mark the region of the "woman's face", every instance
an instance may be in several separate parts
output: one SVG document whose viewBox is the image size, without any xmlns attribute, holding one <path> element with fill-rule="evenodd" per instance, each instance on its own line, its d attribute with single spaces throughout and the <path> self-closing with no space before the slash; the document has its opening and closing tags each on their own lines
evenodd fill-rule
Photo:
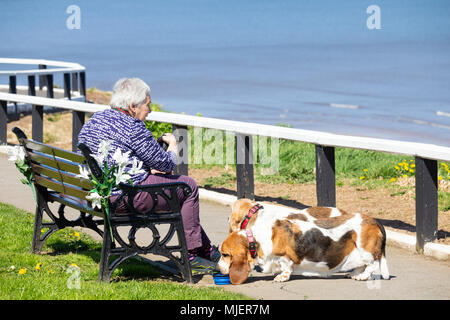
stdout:
<svg viewBox="0 0 450 320">
<path fill-rule="evenodd" d="M 142 121 L 144 121 L 149 113 L 151 112 L 150 106 L 151 100 L 150 96 L 147 96 L 147 98 L 146 102 L 137 107 L 133 106 L 130 106 L 130 112 L 133 117 L 138 119 Z"/>
</svg>

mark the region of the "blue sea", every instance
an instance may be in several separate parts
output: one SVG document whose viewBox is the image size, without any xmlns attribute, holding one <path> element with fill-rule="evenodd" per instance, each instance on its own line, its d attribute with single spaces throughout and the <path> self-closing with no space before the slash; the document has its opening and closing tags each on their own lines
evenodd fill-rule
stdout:
<svg viewBox="0 0 450 320">
<path fill-rule="evenodd" d="M 267 124 L 288 124 L 296 128 L 319 130 L 328 132 L 421 142 L 450 146 L 450 0 L 348 0 L 344 1 L 320 0 L 251 0 L 244 1 L 192 0 L 105 1 L 57 0 L 52 1 L 2 0 L 0 4 L 0 57 L 37 58 L 76 62 L 87 67 L 87 86 L 109 91 L 120 77 L 141 77 L 151 86 L 153 101 L 174 112 Z M 72 13 L 66 11 L 71 4 L 80 8 L 79 29 L 69 29 L 66 24 Z M 373 5 L 378 6 L 378 17 L 366 10 Z M 378 22 L 379 29 L 368 28 L 368 20 Z M 0 83 L 7 83 L 7 77 L 0 77 Z M 0 65 L 1 68 L 24 67 Z M 19 84 L 27 80 L 18 78 Z"/>
</svg>

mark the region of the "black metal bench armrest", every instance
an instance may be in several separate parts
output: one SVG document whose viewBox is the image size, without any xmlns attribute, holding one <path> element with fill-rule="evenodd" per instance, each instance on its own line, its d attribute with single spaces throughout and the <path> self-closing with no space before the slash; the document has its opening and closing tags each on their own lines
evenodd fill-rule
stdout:
<svg viewBox="0 0 450 320">
<path fill-rule="evenodd" d="M 141 185 L 133 186 L 129 184 L 120 183 L 119 188 L 122 192 L 120 196 L 111 204 L 111 214 L 114 215 L 119 204 L 125 199 L 126 199 L 125 203 L 127 207 L 127 212 L 131 214 L 144 214 L 146 215 L 155 213 L 161 198 L 165 200 L 167 207 L 166 213 L 179 213 L 181 210 L 180 202 L 178 198 L 178 192 L 181 191 L 187 197 L 192 194 L 192 190 L 186 183 L 180 182 L 170 182 L 161 184 Z M 153 200 L 153 206 L 146 212 L 141 212 L 136 209 L 134 205 L 134 200 L 137 195 L 143 192 L 149 193 Z"/>
<path fill-rule="evenodd" d="M 82 143 L 80 143 L 79 145 L 78 143 L 78 148 L 82 153 L 86 160 L 87 165 L 88 165 L 92 174 L 98 179 L 102 176 L 102 170 L 95 159 L 91 156 L 92 153 L 88 146 Z"/>
</svg>

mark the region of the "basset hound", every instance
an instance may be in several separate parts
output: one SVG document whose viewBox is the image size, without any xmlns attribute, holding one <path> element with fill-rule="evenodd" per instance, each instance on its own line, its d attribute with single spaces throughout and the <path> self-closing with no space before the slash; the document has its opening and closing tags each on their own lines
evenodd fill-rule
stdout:
<svg viewBox="0 0 450 320">
<path fill-rule="evenodd" d="M 282 209 L 269 205 L 262 206 L 247 199 L 240 199 L 234 203 L 233 210 L 230 220 L 230 233 L 221 246 L 221 252 L 222 256 L 217 266 L 222 274 L 229 274 L 232 284 L 240 284 L 246 281 L 249 273 L 255 266 L 259 266 L 264 273 L 278 273 L 274 280 L 279 283 L 289 280 L 291 274 L 325 277 L 337 272 L 344 272 L 353 271 L 348 275 L 354 280 L 367 280 L 371 278 L 372 273 L 379 270 L 383 279 L 389 279 L 389 273 L 385 256 L 386 234 L 383 226 L 374 219 L 370 217 L 359 213 L 351 214 L 337 208 L 321 207 L 313 207 L 293 212 L 292 209 Z"/>
</svg>

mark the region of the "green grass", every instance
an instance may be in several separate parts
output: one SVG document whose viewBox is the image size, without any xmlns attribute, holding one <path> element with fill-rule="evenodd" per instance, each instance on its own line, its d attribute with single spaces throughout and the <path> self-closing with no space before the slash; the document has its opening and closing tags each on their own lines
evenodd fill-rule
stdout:
<svg viewBox="0 0 450 320">
<path fill-rule="evenodd" d="M 450 211 L 450 193 L 448 192 L 444 192 L 438 191 L 438 209 L 441 211 Z"/>
<path fill-rule="evenodd" d="M 248 299 L 248 297 L 228 292 L 221 288 L 213 287 L 199 287 L 163 280 L 158 275 L 158 271 L 148 264 L 135 259 L 129 259 L 118 267 L 113 275 L 111 284 L 97 281 L 98 275 L 101 244 L 95 241 L 89 236 L 80 232 L 78 237 L 74 229 L 68 228 L 58 231 L 49 238 L 43 248 L 43 255 L 30 254 L 34 218 L 32 214 L 18 209 L 10 205 L 0 203 L 0 300 L 19 299 L 29 299 L 33 300 L 46 299 L 118 299 L 122 300 L 151 299 L 178 300 L 213 299 L 227 300 L 232 299 Z M 68 280 L 76 274 L 67 272 L 71 264 L 76 264 L 80 271 L 80 289 L 69 288 Z M 23 275 L 19 273 L 20 269 L 27 270 Z M 41 264 L 40 270 L 36 270 L 37 264 Z"/>
<path fill-rule="evenodd" d="M 48 121 L 52 122 L 56 122 L 60 120 L 61 120 L 62 114 L 64 113 L 56 113 L 49 115 L 47 118 Z"/>
<path fill-rule="evenodd" d="M 234 184 L 236 179 L 235 175 L 233 175 L 229 173 L 224 173 L 219 177 L 209 177 L 205 179 L 205 185 L 206 187 L 211 186 L 231 186 L 233 182 Z"/>
</svg>

